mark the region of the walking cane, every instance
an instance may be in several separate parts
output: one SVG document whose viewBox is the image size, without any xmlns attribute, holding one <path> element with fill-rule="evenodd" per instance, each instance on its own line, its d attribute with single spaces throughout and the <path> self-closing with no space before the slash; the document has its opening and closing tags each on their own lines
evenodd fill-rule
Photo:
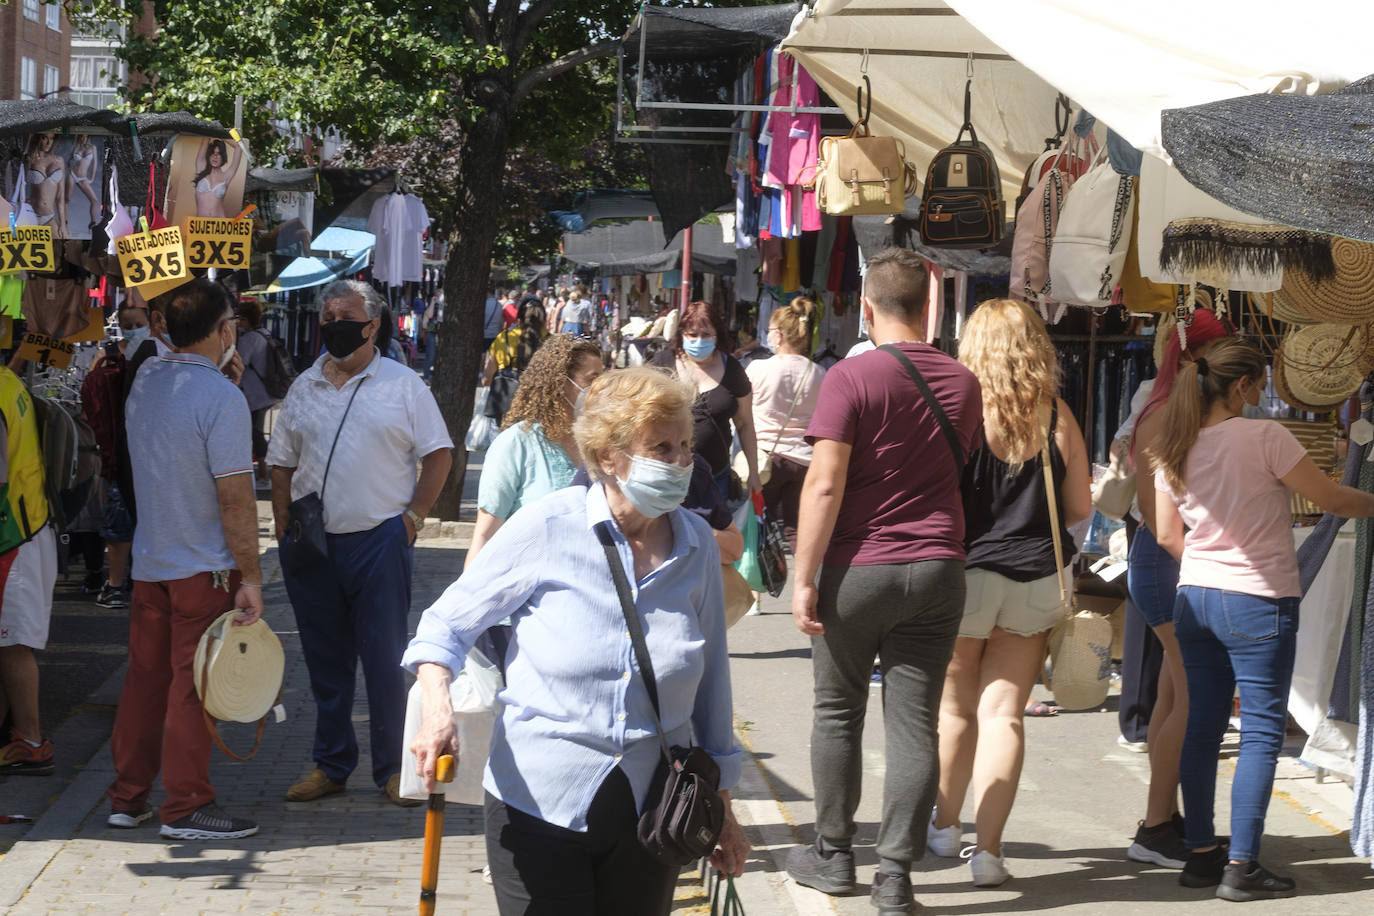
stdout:
<svg viewBox="0 0 1374 916">
<path fill-rule="evenodd" d="M 420 916 L 434 916 L 440 852 L 446 796 L 441 792 L 434 792 L 429 795 L 426 813 L 419 911 Z M 436 781 L 442 783 L 449 783 L 454 779 L 455 763 L 453 756 L 446 754 L 437 758 L 436 765 Z"/>
</svg>

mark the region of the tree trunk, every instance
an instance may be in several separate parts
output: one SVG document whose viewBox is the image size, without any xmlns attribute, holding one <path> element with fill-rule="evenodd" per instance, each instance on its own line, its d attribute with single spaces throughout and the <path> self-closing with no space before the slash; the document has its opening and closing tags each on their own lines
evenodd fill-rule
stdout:
<svg viewBox="0 0 1374 916">
<path fill-rule="evenodd" d="M 490 281 L 491 257 L 503 196 L 505 162 L 509 141 L 510 112 L 508 92 L 488 82 L 478 91 L 491 97 L 484 116 L 465 131 L 458 163 L 459 216 L 447 256 L 444 285 L 446 308 L 439 335 L 432 389 L 455 444 L 452 471 L 431 512 L 443 520 L 457 520 L 460 516 L 467 452 L 463 442 L 470 422 L 481 363 L 484 308 Z"/>
</svg>

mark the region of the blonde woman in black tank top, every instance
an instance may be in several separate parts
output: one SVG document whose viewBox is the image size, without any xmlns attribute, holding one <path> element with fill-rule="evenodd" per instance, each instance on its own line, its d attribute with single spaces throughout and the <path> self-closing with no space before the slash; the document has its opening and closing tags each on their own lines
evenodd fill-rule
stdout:
<svg viewBox="0 0 1374 916">
<path fill-rule="evenodd" d="M 1090 466 L 1081 430 L 1068 406 L 1058 397 L 1060 378 L 1055 352 L 1040 316 L 1025 303 L 994 299 L 979 306 L 966 324 L 960 344 L 959 360 L 974 373 L 982 387 L 985 443 L 970 455 L 961 484 L 965 514 L 968 589 L 963 620 L 946 677 L 940 712 L 940 784 L 927 845 L 936 855 L 958 856 L 963 846 L 960 814 L 970 785 L 973 789 L 977 840 L 970 861 L 974 885 L 995 887 L 1010 877 L 1001 853 L 1002 834 L 1013 804 L 1024 757 L 1023 712 L 1044 657 L 1047 632 L 1063 614 L 1057 575 L 1061 575 L 1050 526 L 1059 526 L 1067 544 L 1066 529 L 1091 515 Z M 1060 517 L 1051 519 L 1040 456 L 1046 428 L 1050 429 L 1050 456 Z"/>
</svg>

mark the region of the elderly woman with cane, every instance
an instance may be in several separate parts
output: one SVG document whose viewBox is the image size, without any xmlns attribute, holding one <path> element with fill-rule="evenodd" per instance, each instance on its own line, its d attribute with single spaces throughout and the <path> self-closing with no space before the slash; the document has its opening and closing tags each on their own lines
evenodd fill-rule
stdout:
<svg viewBox="0 0 1374 916">
<path fill-rule="evenodd" d="M 729 808 L 729 791 L 740 775 L 741 757 L 732 737 L 732 708 L 718 548 L 705 521 L 679 507 L 692 474 L 692 389 L 659 371 L 643 368 L 609 373 L 593 383 L 574 431 L 575 444 L 592 477 L 591 487 L 563 489 L 515 512 L 462 576 L 425 612 L 402 664 L 417 674 L 425 698 L 422 723 L 412 745 L 420 775 L 431 788 L 439 755 L 483 750 L 456 748 L 448 684 L 480 633 L 508 615 L 514 631 L 505 659 L 506 681 L 484 778 L 487 850 L 500 914 L 667 914 L 679 869 L 649 853 L 636 828 L 662 774 L 662 747 L 696 745 L 717 765 L 725 818 L 711 861 L 718 869 L 740 875 L 750 846 Z"/>
</svg>

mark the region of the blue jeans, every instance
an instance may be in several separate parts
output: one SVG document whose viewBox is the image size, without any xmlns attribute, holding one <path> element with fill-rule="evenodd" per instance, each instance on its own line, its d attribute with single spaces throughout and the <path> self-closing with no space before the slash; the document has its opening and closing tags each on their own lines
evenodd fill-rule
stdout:
<svg viewBox="0 0 1374 916">
<path fill-rule="evenodd" d="M 327 535 L 329 562 L 303 573 L 285 573 L 292 540 L 284 536 L 279 545 L 286 589 L 295 613 L 302 650 L 316 704 L 316 720 L 312 758 L 333 782 L 343 783 L 358 764 L 359 748 L 353 725 L 355 673 L 360 660 L 366 684 L 373 782 L 380 788 L 400 770 L 407 689 L 400 659 L 407 645 L 413 557 L 402 515 L 397 516 L 368 531 Z"/>
<path fill-rule="evenodd" d="M 1158 543 L 1148 526 L 1141 524 L 1131 542 L 1127 576 L 1128 592 L 1132 602 L 1151 628 L 1172 622 L 1180 570 L 1179 565 Z"/>
<path fill-rule="evenodd" d="M 1241 861 L 1257 859 L 1278 756 L 1283 744 L 1299 617 L 1300 598 L 1271 598 L 1196 586 L 1179 587 L 1174 616 L 1175 631 L 1186 672 L 1189 698 L 1188 722 L 1180 763 L 1180 777 L 1186 820 L 1186 844 L 1191 850 L 1215 845 L 1214 812 L 1218 751 L 1228 723 L 1235 686 L 1240 686 L 1241 745 L 1232 788 L 1230 859 Z"/>
</svg>

